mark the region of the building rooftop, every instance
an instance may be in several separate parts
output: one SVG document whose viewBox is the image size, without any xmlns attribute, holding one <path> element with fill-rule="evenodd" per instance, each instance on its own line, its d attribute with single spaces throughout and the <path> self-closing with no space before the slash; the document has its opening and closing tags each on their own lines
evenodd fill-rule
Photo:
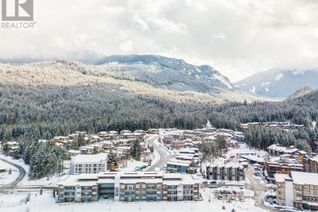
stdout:
<svg viewBox="0 0 318 212">
<path fill-rule="evenodd" d="M 162 183 L 166 185 L 175 185 L 184 184 L 184 185 L 196 183 L 195 179 L 190 175 L 182 175 L 178 173 L 174 173 L 170 174 L 171 173 L 153 172 L 129 172 L 125 173 L 117 172 L 106 172 L 104 173 L 94 174 L 90 174 L 70 175 L 61 177 L 58 185 L 69 186 L 91 186 L 99 184 L 108 183 L 115 183 L 116 179 L 120 180 L 120 183 L 128 184 L 143 183 Z"/>
<path fill-rule="evenodd" d="M 287 179 L 291 179 L 288 174 L 275 174 L 274 177 L 276 182 L 283 182 Z"/>
<path fill-rule="evenodd" d="M 190 163 L 186 163 L 185 161 L 181 161 L 175 160 L 176 161 L 171 161 L 167 162 L 167 166 L 168 165 L 183 166 L 188 167 L 190 166 Z"/>
<path fill-rule="evenodd" d="M 293 180 L 295 184 L 312 185 L 317 185 L 318 187 L 318 173 L 299 172 L 298 172 L 292 171 L 291 174 Z"/>
<path fill-rule="evenodd" d="M 107 159 L 107 153 L 99 153 L 101 154 L 89 155 L 77 155 L 73 157 L 72 162 L 75 163 L 100 163 L 102 161 Z"/>
<path fill-rule="evenodd" d="M 290 147 L 286 147 L 275 144 L 272 145 L 267 148 L 269 150 L 273 150 L 279 152 L 287 153 L 291 154 L 299 151 L 300 150 L 292 146 Z"/>
</svg>

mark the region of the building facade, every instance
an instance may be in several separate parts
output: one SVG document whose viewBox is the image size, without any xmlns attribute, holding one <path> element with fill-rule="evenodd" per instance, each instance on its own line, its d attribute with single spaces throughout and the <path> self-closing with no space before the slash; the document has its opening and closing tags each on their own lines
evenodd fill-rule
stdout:
<svg viewBox="0 0 318 212">
<path fill-rule="evenodd" d="M 221 162 L 222 163 L 215 163 L 211 165 L 206 167 L 206 173 L 207 179 L 214 180 L 218 180 L 237 181 L 245 180 L 244 167 L 238 163 L 229 163 L 225 164 Z"/>
<path fill-rule="evenodd" d="M 272 182 L 276 179 L 274 178 L 275 174 L 289 174 L 293 171 L 295 171 L 302 172 L 304 169 L 302 164 L 295 163 L 281 162 L 266 162 L 265 164 L 266 176 L 268 181 Z"/>
<path fill-rule="evenodd" d="M 317 156 L 311 157 L 306 156 L 303 160 L 304 170 L 306 172 L 318 173 L 318 154 Z"/>
<path fill-rule="evenodd" d="M 62 178 L 58 184 L 57 193 L 57 202 L 83 202 L 96 201 L 99 199 L 113 199 L 116 201 L 173 201 L 196 200 L 200 200 L 199 182 L 195 181 L 191 176 L 178 174 L 165 174 L 158 172 L 147 172 L 125 173 L 105 172 L 107 173 L 93 174 L 72 175 Z"/>
<path fill-rule="evenodd" d="M 166 171 L 172 173 L 187 173 L 189 169 L 190 165 L 191 164 L 186 162 L 180 161 L 169 161 L 168 163 L 167 161 L 166 167 Z"/>
<path fill-rule="evenodd" d="M 289 175 L 287 174 L 276 174 L 275 177 L 277 188 L 277 195 L 279 204 L 283 206 L 294 207 L 298 209 L 305 210 L 318 210 L 318 174 L 315 173 L 297 172 L 292 171 Z"/>
<path fill-rule="evenodd" d="M 101 154 L 89 155 L 77 155 L 72 158 L 70 166 L 70 174 L 89 174 L 94 173 L 105 172 L 107 169 L 107 154 L 103 153 L 99 153 Z"/>
</svg>

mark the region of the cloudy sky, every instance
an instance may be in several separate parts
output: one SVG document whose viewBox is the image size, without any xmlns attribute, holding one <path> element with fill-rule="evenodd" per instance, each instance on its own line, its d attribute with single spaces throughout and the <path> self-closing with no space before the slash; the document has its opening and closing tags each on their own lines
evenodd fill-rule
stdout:
<svg viewBox="0 0 318 212">
<path fill-rule="evenodd" d="M 0 59 L 4 60 L 30 57 L 35 58 L 78 58 L 85 56 L 91 57 L 97 54 L 103 55 L 120 54 L 160 54 L 184 59 L 189 62 L 196 64 L 209 64 L 234 81 L 236 81 L 254 73 L 275 67 L 282 68 L 307 68 L 318 67 L 318 0 L 178 0 L 35 0 L 35 18 L 37 22 L 36 29 L 30 30 L 10 30 L 0 29 Z"/>
</svg>

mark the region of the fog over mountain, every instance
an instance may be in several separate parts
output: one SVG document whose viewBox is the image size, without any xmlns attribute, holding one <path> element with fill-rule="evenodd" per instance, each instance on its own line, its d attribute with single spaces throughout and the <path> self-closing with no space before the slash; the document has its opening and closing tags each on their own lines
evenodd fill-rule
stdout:
<svg viewBox="0 0 318 212">
<path fill-rule="evenodd" d="M 42 59 L 68 59 L 78 61 L 83 52 L 95 52 L 101 55 L 124 54 L 157 54 L 184 59 L 192 64 L 209 64 L 233 81 L 237 81 L 257 72 L 273 67 L 292 68 L 307 68 L 318 67 L 318 38 L 317 34 L 318 4 L 317 0 L 287 0 L 283 1 L 271 0 L 264 1 L 256 0 L 228 0 L 224 1 L 216 0 L 154 0 L 150 1 L 138 0 L 131 1 L 115 0 L 99 0 L 91 1 L 79 0 L 75 3 L 71 0 L 37 0 L 35 11 L 36 26 L 34 30 L 0 30 L 0 60 L 13 60 L 30 56 Z"/>
</svg>

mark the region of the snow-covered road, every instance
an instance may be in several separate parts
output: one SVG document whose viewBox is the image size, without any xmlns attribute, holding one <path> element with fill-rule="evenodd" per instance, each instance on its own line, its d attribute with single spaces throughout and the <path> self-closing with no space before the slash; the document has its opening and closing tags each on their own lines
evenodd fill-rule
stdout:
<svg viewBox="0 0 318 212">
<path fill-rule="evenodd" d="M 22 181 L 26 174 L 26 173 L 25 169 L 21 166 L 6 159 L 2 158 L 0 158 L 1 161 L 13 167 L 12 171 L 18 171 L 18 175 L 14 175 L 10 176 L 10 178 L 14 178 L 16 179 L 11 179 L 11 182 L 4 182 L 4 183 L 0 185 L 0 189 L 3 188 L 12 188 L 16 187 L 18 183 Z"/>
<path fill-rule="evenodd" d="M 169 160 L 170 159 L 169 154 L 166 150 L 163 144 L 159 143 L 158 140 L 158 136 L 155 136 L 150 139 L 149 138 L 149 142 L 154 148 L 155 155 L 157 155 L 157 156 L 153 163 L 147 170 L 148 171 L 155 171 L 157 168 L 162 169 Z"/>
</svg>

